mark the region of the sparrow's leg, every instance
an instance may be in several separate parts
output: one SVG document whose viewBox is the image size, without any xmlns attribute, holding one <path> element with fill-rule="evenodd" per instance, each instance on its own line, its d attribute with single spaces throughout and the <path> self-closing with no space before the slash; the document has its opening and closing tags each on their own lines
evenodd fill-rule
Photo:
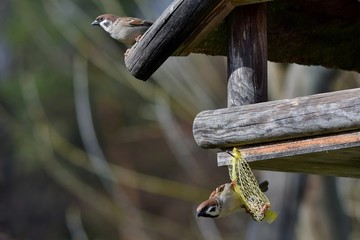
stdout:
<svg viewBox="0 0 360 240">
<path fill-rule="evenodd" d="M 131 48 L 127 49 L 124 55 L 126 59 L 128 57 L 131 51 Z M 141 39 L 142 35 L 138 35 L 135 39 L 136 43 L 135 41 L 135 46 Z"/>
<path fill-rule="evenodd" d="M 142 35 L 138 35 L 135 39 L 136 42 L 139 42 L 141 39 Z"/>
<path fill-rule="evenodd" d="M 130 55 L 131 49 L 132 48 L 128 48 L 124 54 L 125 59 Z"/>
<path fill-rule="evenodd" d="M 267 205 L 266 203 L 263 207 L 262 205 L 261 212 L 263 213 L 267 212 L 266 211 L 269 207 L 268 203 Z"/>
</svg>

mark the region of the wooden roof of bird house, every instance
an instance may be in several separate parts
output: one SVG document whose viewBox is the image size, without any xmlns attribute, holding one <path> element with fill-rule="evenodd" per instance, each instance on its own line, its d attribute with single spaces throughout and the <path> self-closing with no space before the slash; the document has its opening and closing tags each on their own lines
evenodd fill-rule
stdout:
<svg viewBox="0 0 360 240">
<path fill-rule="evenodd" d="M 268 59 L 275 62 L 296 63 L 307 65 L 321 65 L 331 68 L 360 71 L 360 5 L 359 1 L 330 0 L 326 1 L 318 0 L 276 0 L 268 3 Z M 191 53 L 202 53 L 210 55 L 226 55 L 228 46 L 227 24 L 224 20 L 236 6 L 247 4 L 254 4 L 268 0 L 175 0 L 155 22 L 149 30 L 133 48 L 125 62 L 128 69 L 137 79 L 147 80 L 169 56 L 185 56 Z"/>
</svg>

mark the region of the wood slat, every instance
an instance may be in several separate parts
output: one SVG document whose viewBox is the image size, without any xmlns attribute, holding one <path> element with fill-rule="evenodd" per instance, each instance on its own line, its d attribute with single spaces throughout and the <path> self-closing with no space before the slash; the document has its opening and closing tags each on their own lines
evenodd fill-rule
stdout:
<svg viewBox="0 0 360 240">
<path fill-rule="evenodd" d="M 129 55 L 125 60 L 125 64 L 132 75 L 137 78 L 143 80 L 147 80 L 161 65 L 166 59 L 170 56 L 185 42 L 190 41 L 190 38 L 195 38 L 196 34 L 195 33 L 199 34 L 212 19 L 216 17 L 216 12 L 221 10 L 229 4 L 229 0 L 177 0 L 172 3 L 154 23 L 152 27 L 144 34 L 141 40 L 137 44 L 133 46 Z"/>
<path fill-rule="evenodd" d="M 327 175 L 335 176 L 354 177 L 360 178 L 360 131 L 352 131 L 354 132 L 343 133 L 300 140 L 295 140 L 287 142 L 272 143 L 259 146 L 255 146 L 239 147 L 243 157 L 247 160 L 253 169 L 292 172 L 300 172 Z M 224 166 L 229 164 L 230 157 L 228 153 L 224 152 L 218 152 L 218 166 Z"/>
<path fill-rule="evenodd" d="M 299 138 L 360 129 L 360 89 L 346 90 L 303 97 L 261 103 L 235 107 L 201 112 L 195 118 L 193 126 L 193 135 L 198 145 L 204 148 L 218 148 L 222 149 L 237 146 L 278 141 L 282 140 Z"/>
</svg>

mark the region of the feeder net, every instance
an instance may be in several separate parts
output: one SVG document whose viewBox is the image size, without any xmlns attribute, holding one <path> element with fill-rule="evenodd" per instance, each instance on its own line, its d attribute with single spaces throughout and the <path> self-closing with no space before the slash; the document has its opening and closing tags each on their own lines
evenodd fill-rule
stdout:
<svg viewBox="0 0 360 240">
<path fill-rule="evenodd" d="M 270 223 L 274 221 L 277 217 L 277 213 L 270 210 L 270 202 L 266 195 L 262 192 L 256 179 L 251 169 L 246 161 L 238 150 L 234 148 L 231 155 L 232 155 L 231 163 L 229 166 L 229 174 L 232 181 L 235 182 L 234 189 L 237 195 L 244 204 L 248 212 L 249 212 L 253 219 L 259 222 L 264 219 Z"/>
</svg>

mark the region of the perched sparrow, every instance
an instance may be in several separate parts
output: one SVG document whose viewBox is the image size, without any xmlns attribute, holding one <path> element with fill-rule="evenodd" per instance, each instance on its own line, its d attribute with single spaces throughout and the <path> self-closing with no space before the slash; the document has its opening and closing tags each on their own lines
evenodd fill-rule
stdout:
<svg viewBox="0 0 360 240">
<path fill-rule="evenodd" d="M 123 43 L 128 47 L 135 44 L 140 38 L 142 34 L 146 32 L 153 23 L 149 21 L 137 18 L 127 17 L 119 17 L 114 15 L 108 14 L 104 14 L 97 17 L 90 25 L 97 26 L 101 26 L 105 31 L 109 33 L 111 37 Z"/>
<path fill-rule="evenodd" d="M 220 186 L 213 191 L 210 196 L 209 199 L 201 203 L 198 207 L 196 211 L 198 217 L 208 217 L 212 218 L 221 217 L 227 216 L 237 211 L 245 208 L 244 204 L 240 201 L 239 197 L 235 194 L 234 186 L 237 182 L 230 182 L 232 183 L 227 183 Z M 266 192 L 268 189 L 268 181 L 265 181 L 261 183 L 260 182 L 259 186 L 262 192 Z"/>
</svg>

